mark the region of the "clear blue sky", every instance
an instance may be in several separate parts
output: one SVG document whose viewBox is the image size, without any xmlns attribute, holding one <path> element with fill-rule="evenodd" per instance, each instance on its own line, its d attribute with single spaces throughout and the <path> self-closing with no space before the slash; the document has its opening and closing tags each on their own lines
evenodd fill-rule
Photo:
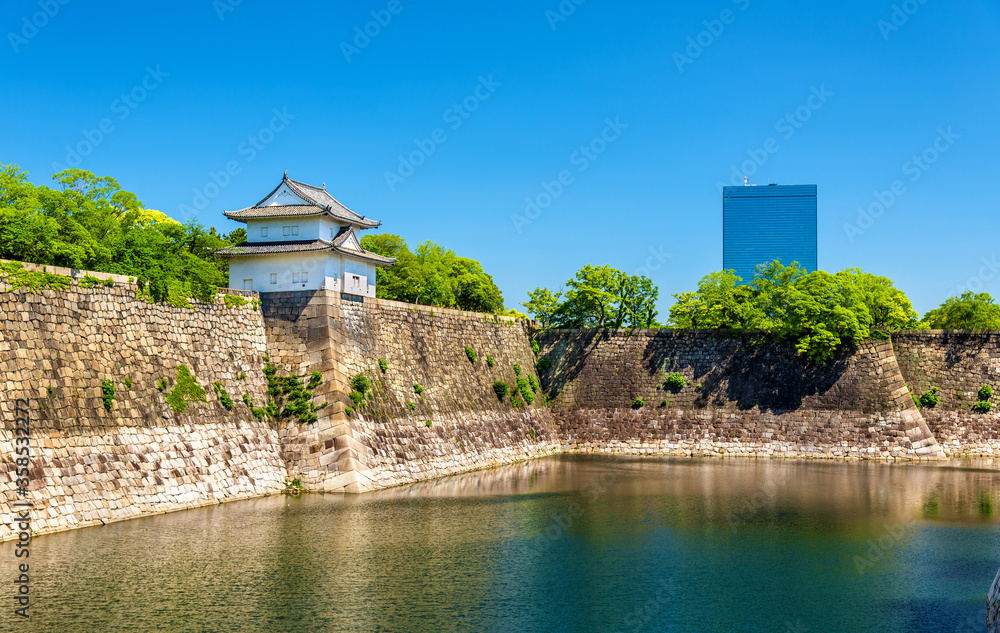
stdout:
<svg viewBox="0 0 1000 633">
<path fill-rule="evenodd" d="M 1000 146 L 1000 10 L 996 2 L 927 0 L 808 3 L 773 0 L 716 0 L 705 2 L 564 2 L 544 0 L 503 3 L 378 1 L 267 3 L 256 0 L 208 0 L 155 3 L 7 0 L 3 12 L 0 162 L 20 164 L 37 184 L 49 184 L 54 163 L 67 164 L 67 146 L 87 148 L 84 130 L 109 129 L 78 166 L 113 177 L 150 207 L 184 220 L 198 190 L 210 196 L 193 217 L 226 231 L 236 227 L 221 212 L 254 203 L 275 185 L 286 167 L 293 178 L 326 186 L 339 200 L 415 245 L 428 238 L 480 261 L 502 289 L 508 305 L 518 306 L 534 286 L 560 287 L 581 265 L 607 263 L 633 273 L 648 271 L 661 290 L 661 320 L 675 292 L 693 288 L 700 277 L 721 267 L 721 197 L 717 185 L 756 156 L 751 182 L 819 185 L 819 267 L 833 271 L 855 266 L 893 278 L 923 313 L 965 286 L 1000 294 L 996 147 Z M 858 235 L 843 228 L 896 182 L 900 195 Z M 537 199 L 565 169 L 563 189 L 518 232 L 511 215 L 525 213 L 525 198 Z M 400 182 L 386 180 L 425 138 L 431 152 Z M 233 162 L 239 173 L 217 191 L 209 176 Z M 266 132 L 276 109 L 291 116 Z"/>
</svg>

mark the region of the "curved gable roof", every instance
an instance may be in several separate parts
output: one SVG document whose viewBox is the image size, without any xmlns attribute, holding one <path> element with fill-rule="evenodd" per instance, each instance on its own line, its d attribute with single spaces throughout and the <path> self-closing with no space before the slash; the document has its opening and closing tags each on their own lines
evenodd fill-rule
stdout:
<svg viewBox="0 0 1000 633">
<path fill-rule="evenodd" d="M 381 225 L 380 221 L 369 219 L 352 211 L 335 199 L 326 191 L 325 186 L 318 187 L 290 179 L 286 171 L 280 183 L 257 203 L 251 207 L 234 211 L 227 211 L 223 214 L 232 220 L 243 221 L 255 218 L 297 217 L 326 214 L 338 220 L 360 228 L 375 228 Z M 285 187 L 307 204 L 264 204 L 283 187 Z"/>
</svg>

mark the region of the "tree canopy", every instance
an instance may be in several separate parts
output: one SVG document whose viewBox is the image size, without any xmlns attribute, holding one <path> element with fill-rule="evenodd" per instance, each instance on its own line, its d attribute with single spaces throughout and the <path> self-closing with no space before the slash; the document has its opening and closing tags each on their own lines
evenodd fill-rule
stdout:
<svg viewBox="0 0 1000 633">
<path fill-rule="evenodd" d="M 697 291 L 675 294 L 676 302 L 670 309 L 670 326 L 682 328 L 712 328 L 759 332 L 793 340 L 801 353 L 821 362 L 831 358 L 839 345 L 885 335 L 882 331 L 918 327 L 917 315 L 905 294 L 894 286 L 891 280 L 853 268 L 834 274 L 823 271 L 808 273 L 796 263 L 787 266 L 775 261 L 758 267 L 754 280 L 746 284 L 732 271 L 713 272 L 701 280 Z"/>
<path fill-rule="evenodd" d="M 512 314 L 505 309 L 502 294 L 490 275 L 485 273 L 479 261 L 458 256 L 452 251 L 430 241 L 425 241 L 418 245 L 415 253 L 409 249 L 404 239 L 397 235 L 383 233 L 364 236 L 361 241 L 362 247 L 377 254 L 397 258 L 393 265 L 379 270 L 376 285 L 376 297 L 420 304 L 454 308 L 470 311 L 495 314 Z"/>
<path fill-rule="evenodd" d="M 529 300 L 523 304 L 536 320 L 540 321 L 544 327 L 589 328 L 656 327 L 656 303 L 659 291 L 650 278 L 643 276 L 631 276 L 608 265 L 597 266 L 587 265 L 577 271 L 574 277 L 566 282 L 566 290 L 554 293 L 544 287 L 528 292 Z"/>
<path fill-rule="evenodd" d="M 228 262 L 214 258 L 215 251 L 239 239 L 238 235 L 223 236 L 192 221 L 183 225 L 159 212 L 145 208 L 135 194 L 122 190 L 117 181 L 109 177 L 98 177 L 88 171 L 70 168 L 52 176 L 61 189 L 33 185 L 27 179 L 27 173 L 15 165 L 0 165 L 0 258 L 134 276 L 142 284 L 150 284 L 159 297 L 186 303 L 186 297 L 212 298 L 217 286 L 227 286 Z"/>
<path fill-rule="evenodd" d="M 983 329 L 995 330 L 1000 329 L 1000 308 L 989 293 L 975 293 L 967 291 L 961 295 L 949 298 L 939 307 L 926 313 L 922 320 L 922 324 L 931 329 L 978 330 Z"/>
</svg>

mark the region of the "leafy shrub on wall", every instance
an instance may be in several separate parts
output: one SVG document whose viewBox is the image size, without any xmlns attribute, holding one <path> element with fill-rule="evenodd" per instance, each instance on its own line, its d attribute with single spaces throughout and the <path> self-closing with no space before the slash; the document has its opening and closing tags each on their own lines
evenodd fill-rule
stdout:
<svg viewBox="0 0 1000 633">
<path fill-rule="evenodd" d="M 112 410 L 114 396 L 116 392 L 116 388 L 111 380 L 102 380 L 102 398 L 105 410 L 110 413 Z"/>
<path fill-rule="evenodd" d="M 666 379 L 665 386 L 671 390 L 678 391 L 684 387 L 686 383 L 685 379 L 679 372 L 674 372 Z"/>
<path fill-rule="evenodd" d="M 506 396 L 509 390 L 509 385 L 504 381 L 495 381 L 493 384 L 493 388 L 498 398 L 501 400 Z"/>
<path fill-rule="evenodd" d="M 529 405 L 533 403 L 534 399 L 534 393 L 530 387 L 526 377 L 518 377 L 517 382 L 518 390 L 525 403 Z"/>
<path fill-rule="evenodd" d="M 234 403 L 230 396 L 219 381 L 217 381 L 212 384 L 213 391 L 218 398 L 220 402 L 226 410 L 231 411 L 234 409 Z"/>
<path fill-rule="evenodd" d="M 937 395 L 938 389 L 937 387 L 933 387 L 922 395 L 917 402 L 922 408 L 932 408 L 938 404 L 941 398 Z"/>
<path fill-rule="evenodd" d="M 174 388 L 166 397 L 167 402 L 175 413 L 179 414 L 185 412 L 191 402 L 207 402 L 206 391 L 197 382 L 194 376 L 186 366 L 180 365 L 177 369 Z"/>
</svg>

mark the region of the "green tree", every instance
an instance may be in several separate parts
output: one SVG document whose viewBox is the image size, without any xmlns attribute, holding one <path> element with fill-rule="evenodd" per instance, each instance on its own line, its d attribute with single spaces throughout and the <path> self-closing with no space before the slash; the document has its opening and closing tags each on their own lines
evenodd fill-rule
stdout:
<svg viewBox="0 0 1000 633">
<path fill-rule="evenodd" d="M 528 292 L 529 300 L 522 304 L 532 316 L 532 318 L 540 322 L 543 328 L 548 328 L 552 325 L 562 294 L 561 292 L 553 293 L 545 288 L 538 287 L 533 291 Z"/>
<path fill-rule="evenodd" d="M 670 311 L 670 325 L 683 328 L 718 328 L 757 332 L 791 340 L 802 354 L 819 361 L 830 360 L 840 345 L 859 342 L 874 335 L 883 336 L 882 330 L 908 328 L 916 326 L 916 315 L 908 298 L 887 279 L 856 269 L 845 270 L 835 275 L 821 271 L 808 273 L 795 262 L 786 267 L 778 260 L 758 266 L 754 279 L 746 285 L 731 271 L 712 273 L 702 279 L 697 291 L 674 294 L 676 301 Z"/>
<path fill-rule="evenodd" d="M 762 314 L 758 327 L 765 330 L 770 330 L 781 326 L 785 319 L 788 311 L 796 296 L 795 287 L 796 282 L 807 274 L 805 269 L 795 262 L 788 266 L 782 265 L 779 259 L 766 264 L 762 264 L 757 267 L 754 278 L 750 283 L 753 293 L 754 300 L 760 308 Z"/>
<path fill-rule="evenodd" d="M 496 314 L 506 314 L 502 294 L 490 275 L 485 272 L 478 261 L 458 256 L 452 251 L 428 240 L 418 245 L 415 253 L 410 251 L 405 241 L 397 235 L 385 233 L 363 236 L 361 243 L 362 247 L 372 252 L 397 259 L 394 264 L 379 271 L 376 286 L 377 297 L 420 304 L 448 307 L 471 311 Z"/>
<path fill-rule="evenodd" d="M 922 320 L 922 324 L 931 329 L 958 330 L 993 330 L 1000 329 L 1000 308 L 990 294 L 967 291 L 960 296 L 947 299 L 941 306 L 926 313 Z"/>
<path fill-rule="evenodd" d="M 672 295 L 677 299 L 670 309 L 668 322 L 672 327 L 684 329 L 696 329 L 708 326 L 706 303 L 701 294 L 695 291 L 686 291 Z"/>
<path fill-rule="evenodd" d="M 456 307 L 462 310 L 485 313 L 499 314 L 505 312 L 502 294 L 490 275 L 486 274 L 478 261 L 457 256 L 452 263 L 450 274 L 452 289 Z"/>
<path fill-rule="evenodd" d="M 823 271 L 817 271 L 798 278 L 793 284 L 793 289 L 781 320 L 773 332 L 779 336 L 794 339 L 798 351 L 818 361 L 825 362 L 833 356 L 839 346 L 846 341 L 856 343 L 869 337 L 871 318 L 858 290 L 851 283 L 844 283 L 844 279 Z"/>
<path fill-rule="evenodd" d="M 599 266 L 586 265 L 578 271 L 574 277 L 566 282 L 566 292 L 554 294 L 543 287 L 529 293 L 529 301 L 523 305 L 547 327 L 553 325 L 561 327 L 655 327 L 657 288 L 647 276 L 631 276 L 607 265 Z"/>
<path fill-rule="evenodd" d="M 674 295 L 677 300 L 670 310 L 670 323 L 676 327 L 688 327 L 753 329 L 759 327 L 763 319 L 763 312 L 758 304 L 752 287 L 740 284 L 743 280 L 730 270 L 711 273 L 701 279 L 697 292 L 687 292 Z"/>
<path fill-rule="evenodd" d="M 851 268 L 836 274 L 843 278 L 858 291 L 861 300 L 867 308 L 871 321 L 870 328 L 888 330 L 911 329 L 918 327 L 918 316 L 906 294 L 895 287 L 892 281 L 886 277 L 865 272 L 858 268 Z"/>
<path fill-rule="evenodd" d="M 638 328 L 652 328 L 658 326 L 656 304 L 658 297 L 658 289 L 649 277 L 636 275 L 630 276 L 622 273 L 619 279 L 618 300 L 619 304 L 617 326 L 625 325 Z"/>
<path fill-rule="evenodd" d="M 393 265 L 379 269 L 377 273 L 376 292 L 377 297 L 387 299 L 413 303 L 417 303 L 422 289 L 422 281 L 420 264 L 403 239 L 396 235 L 384 233 L 362 236 L 361 246 L 374 253 L 397 259 Z"/>
<path fill-rule="evenodd" d="M 240 244 L 247 241 L 247 232 L 245 227 L 240 227 L 221 237 L 223 240 L 231 244 Z"/>
<path fill-rule="evenodd" d="M 215 259 L 214 253 L 231 242 L 211 228 L 208 232 L 194 221 L 184 226 L 156 210 L 145 209 L 135 194 L 123 190 L 113 178 L 96 176 L 88 171 L 72 169 L 55 174 L 54 179 L 62 190 L 32 185 L 24 172 L 15 165 L 0 166 L 0 257 L 42 264 L 65 266 L 133 276 L 156 290 L 155 295 L 180 303 L 192 296 L 212 300 L 216 286 L 227 286 L 228 262 Z"/>
<path fill-rule="evenodd" d="M 607 265 L 596 267 L 587 264 L 577 272 L 575 277 L 566 282 L 567 289 L 564 294 L 565 299 L 556 310 L 556 323 L 562 327 L 594 327 L 598 328 L 609 327 L 617 327 L 616 318 L 615 302 L 620 272 Z"/>
</svg>

